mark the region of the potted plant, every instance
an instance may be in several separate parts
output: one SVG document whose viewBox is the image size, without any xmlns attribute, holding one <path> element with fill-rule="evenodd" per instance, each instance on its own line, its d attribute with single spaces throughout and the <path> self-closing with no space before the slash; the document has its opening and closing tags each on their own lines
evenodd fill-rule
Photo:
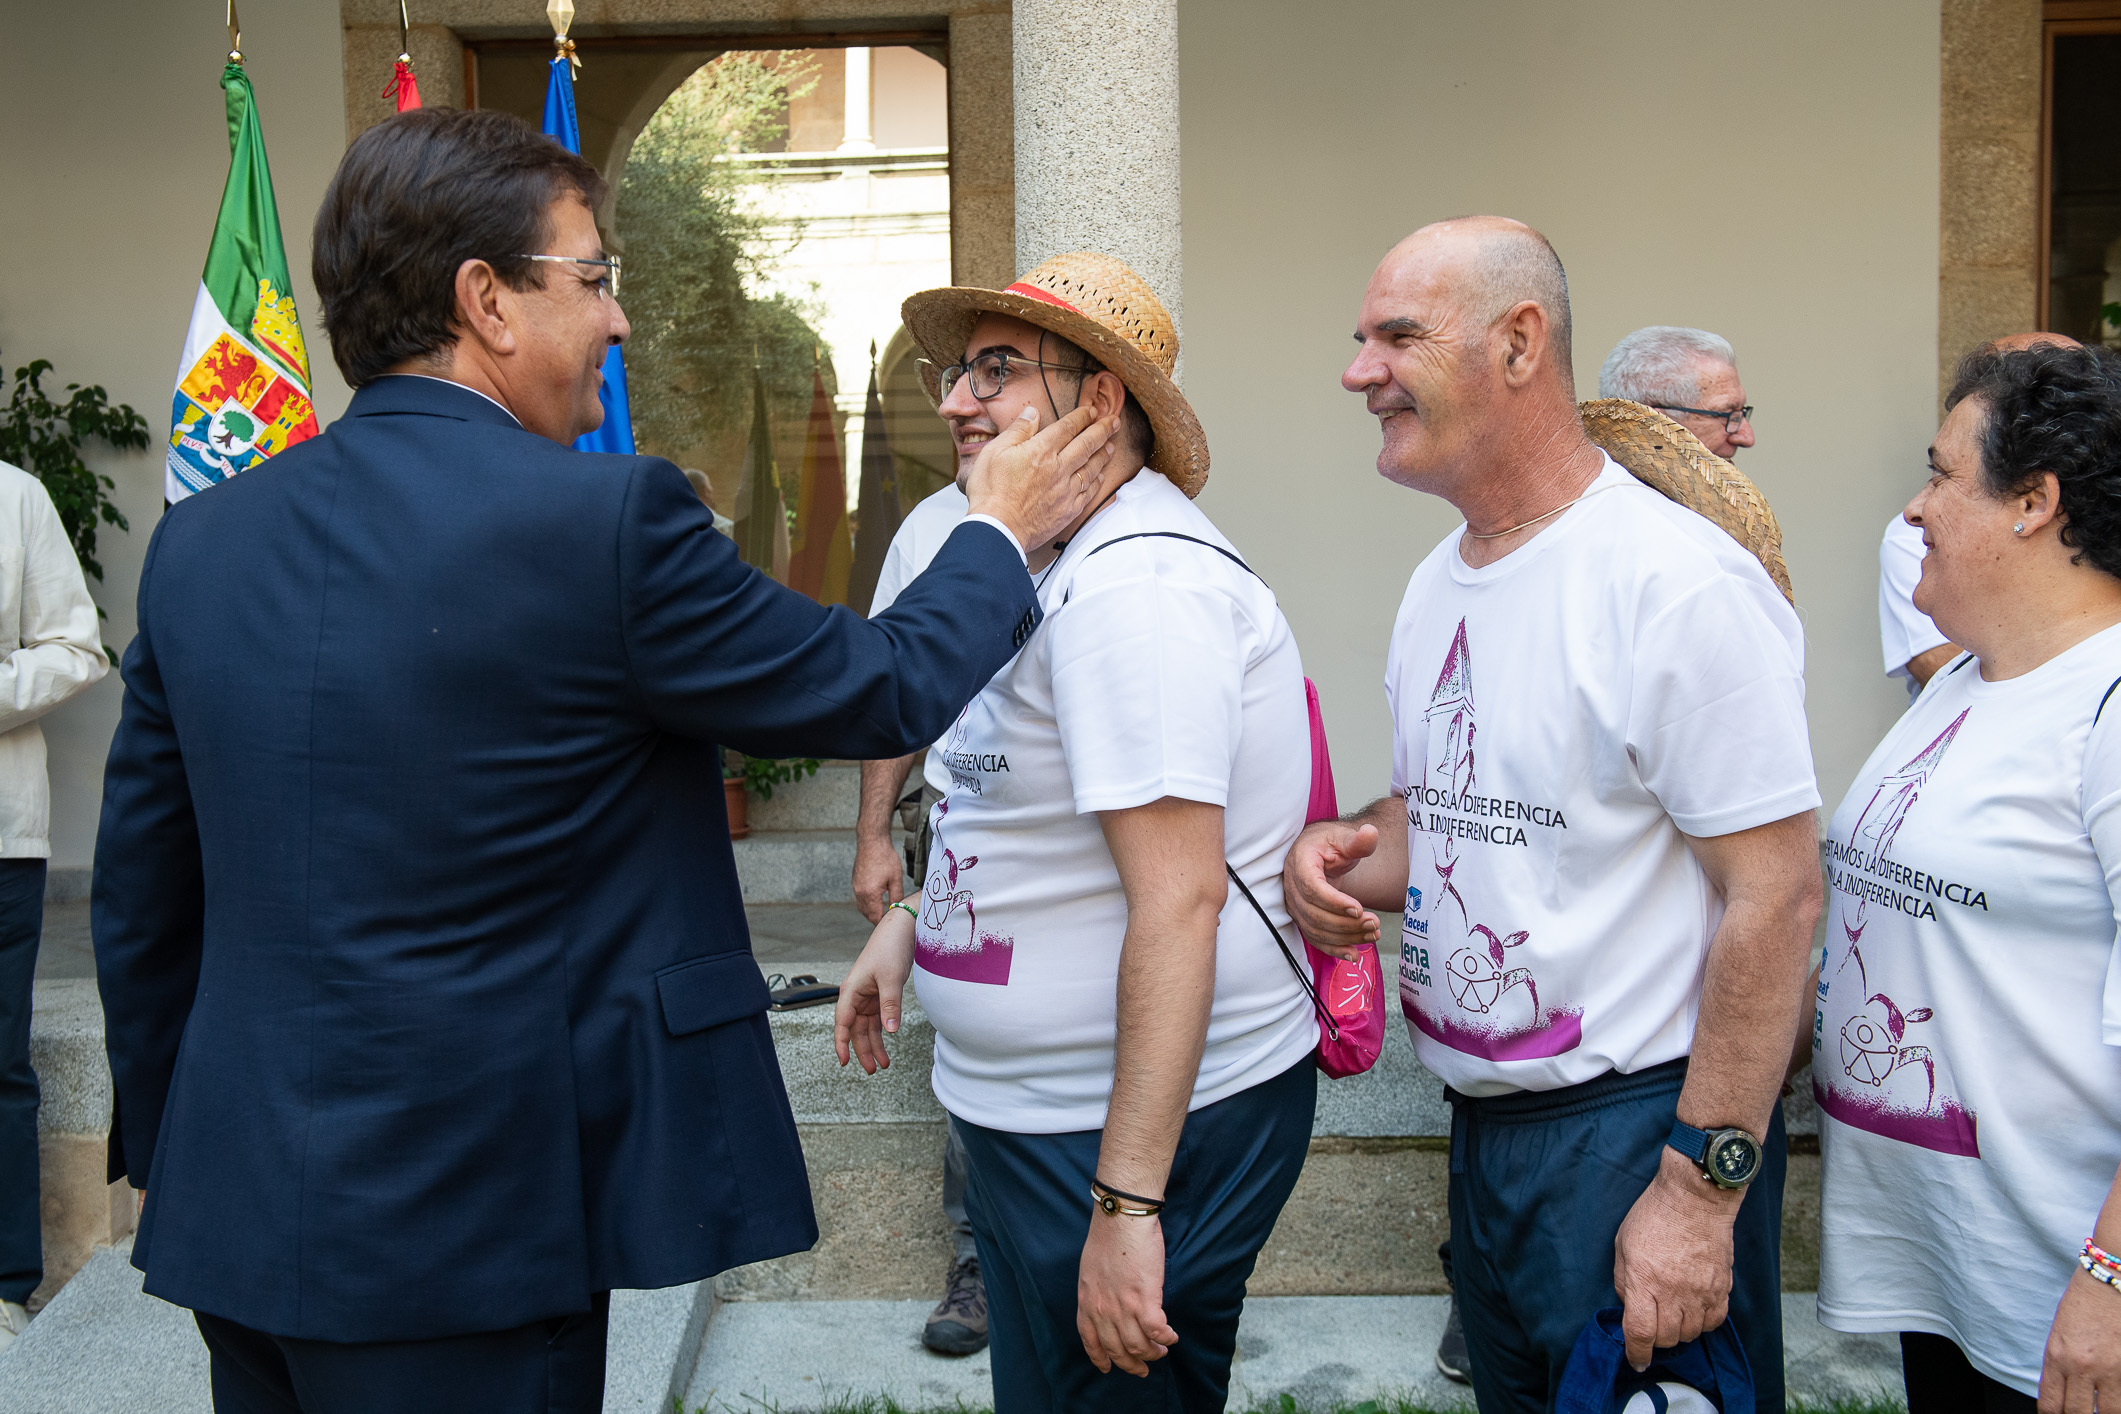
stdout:
<svg viewBox="0 0 2121 1414">
<path fill-rule="evenodd" d="M 776 786 L 795 783 L 816 773 L 822 763 L 816 758 L 790 758 L 782 759 L 751 757 L 725 750 L 723 754 L 723 783 L 732 839 L 745 839 L 750 832 L 748 821 L 748 794 L 755 793 L 763 799 L 771 799 Z"/>
<path fill-rule="evenodd" d="M 37 359 L 14 370 L 14 382 L 7 404 L 0 408 L 0 458 L 37 477 L 48 493 L 86 575 L 101 583 L 105 574 L 96 553 L 99 525 L 129 530 L 129 524 L 108 494 L 116 488 L 112 479 L 89 468 L 81 456 L 88 439 L 97 438 L 116 450 L 135 450 L 149 446 L 149 424 L 130 405 L 109 403 L 104 387 L 67 384 L 63 402 L 42 389 L 41 378 L 53 368 L 49 360 Z M 107 649 L 114 664 L 120 655 Z"/>
</svg>

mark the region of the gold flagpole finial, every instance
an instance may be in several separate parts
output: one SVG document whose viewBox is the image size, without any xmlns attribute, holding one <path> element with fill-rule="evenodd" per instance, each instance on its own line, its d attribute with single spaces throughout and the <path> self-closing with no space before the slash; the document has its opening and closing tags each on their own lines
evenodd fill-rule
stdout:
<svg viewBox="0 0 2121 1414">
<path fill-rule="evenodd" d="M 234 0 L 227 0 L 226 11 L 226 22 L 230 40 L 230 48 L 227 56 L 229 61 L 238 64 L 242 63 L 240 22 L 235 9 Z"/>
<path fill-rule="evenodd" d="M 576 9 L 573 0 L 549 0 L 545 10 L 554 31 L 556 56 L 569 60 L 571 77 L 578 77 L 581 65 L 574 41 L 567 35 Z"/>
<path fill-rule="evenodd" d="M 399 61 L 410 63 L 409 44 L 409 17 L 406 6 L 406 0 L 400 0 L 400 17 L 401 51 L 398 57 Z"/>
</svg>

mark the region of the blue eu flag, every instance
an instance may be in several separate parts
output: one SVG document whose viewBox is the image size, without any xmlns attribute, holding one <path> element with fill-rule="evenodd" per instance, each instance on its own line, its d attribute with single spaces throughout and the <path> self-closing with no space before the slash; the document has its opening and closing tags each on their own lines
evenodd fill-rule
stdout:
<svg viewBox="0 0 2121 1414">
<path fill-rule="evenodd" d="M 578 438 L 574 444 L 577 450 L 632 454 L 635 450 L 625 372 L 620 346 L 613 345 L 607 351 L 600 395 L 606 415 L 600 427 Z M 580 153 L 580 141 L 569 60 L 563 57 L 552 60 L 541 130 L 572 152 Z"/>
</svg>

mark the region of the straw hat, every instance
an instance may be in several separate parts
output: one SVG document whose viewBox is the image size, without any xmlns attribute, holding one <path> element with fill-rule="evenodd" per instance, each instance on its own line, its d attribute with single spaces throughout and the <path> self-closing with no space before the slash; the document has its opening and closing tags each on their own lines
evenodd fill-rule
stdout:
<svg viewBox="0 0 2121 1414">
<path fill-rule="evenodd" d="M 1715 455 L 1679 423 L 1650 407 L 1624 399 L 1598 399 L 1581 404 L 1580 411 L 1590 439 L 1645 484 L 1712 521 L 1755 556 L 1783 594 L 1794 603 L 1791 581 L 1781 553 L 1779 523 L 1761 492 L 1730 462 Z"/>
<path fill-rule="evenodd" d="M 1117 258 L 1095 252 L 1079 251 L 1055 256 L 1003 290 L 969 287 L 944 287 L 914 294 L 902 306 L 903 321 L 929 360 L 921 375 L 930 397 L 940 403 L 939 369 L 959 362 L 982 313 L 1009 315 L 1057 335 L 1080 347 L 1117 375 L 1146 414 L 1156 440 L 1149 466 L 1176 484 L 1189 497 L 1197 497 L 1208 476 L 1209 450 L 1198 418 L 1171 378 L 1179 342 L 1167 311 L 1140 276 Z"/>
</svg>

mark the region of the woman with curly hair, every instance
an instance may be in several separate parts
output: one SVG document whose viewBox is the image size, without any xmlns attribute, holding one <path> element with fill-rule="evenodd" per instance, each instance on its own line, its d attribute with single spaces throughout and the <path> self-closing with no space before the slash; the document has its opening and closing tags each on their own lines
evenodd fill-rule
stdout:
<svg viewBox="0 0 2121 1414">
<path fill-rule="evenodd" d="M 1841 1331 L 1899 1332 L 1911 1414 L 1986 1414 L 2121 1411 L 2121 960 L 2116 950 L 2121 884 L 2121 355 L 2102 349 L 2043 347 L 1977 353 L 1962 365 L 1930 457 L 1930 481 L 1904 512 L 1927 546 L 1914 603 L 1966 651 L 1938 673 L 1866 762 L 1826 833 L 1829 916 L 1811 1037 L 1824 1160 L 1819 1318 Z"/>
</svg>

